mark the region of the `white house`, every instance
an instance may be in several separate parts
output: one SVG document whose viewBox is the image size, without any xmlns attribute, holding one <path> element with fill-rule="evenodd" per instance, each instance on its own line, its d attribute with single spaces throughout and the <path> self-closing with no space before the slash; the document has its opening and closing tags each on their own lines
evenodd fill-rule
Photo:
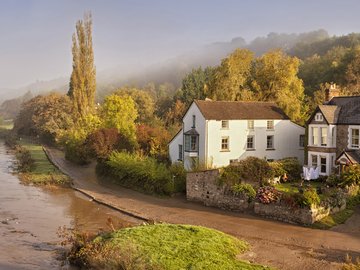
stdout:
<svg viewBox="0 0 360 270">
<path fill-rule="evenodd" d="M 276 104 L 268 102 L 255 102 L 195 100 L 188 109 L 183 118 L 183 127 L 169 143 L 169 154 L 172 162 L 183 161 L 185 169 L 190 169 L 196 161 L 208 167 L 217 167 L 226 166 L 235 161 L 251 156 L 262 158 L 269 160 L 275 160 L 287 157 L 297 157 L 302 164 L 304 153 L 304 147 L 305 129 L 289 120 L 285 114 Z"/>
<path fill-rule="evenodd" d="M 326 101 L 323 105 L 319 105 L 315 110 L 307 122 L 308 130 L 308 139 L 307 154 L 308 166 L 319 167 L 320 171 L 320 175 L 329 175 L 334 171 L 338 165 L 341 170 L 346 166 L 360 163 L 360 146 L 359 142 L 360 126 L 360 96 L 338 96 L 340 91 L 336 87 L 336 85 L 331 85 L 329 89 L 326 89 Z"/>
</svg>

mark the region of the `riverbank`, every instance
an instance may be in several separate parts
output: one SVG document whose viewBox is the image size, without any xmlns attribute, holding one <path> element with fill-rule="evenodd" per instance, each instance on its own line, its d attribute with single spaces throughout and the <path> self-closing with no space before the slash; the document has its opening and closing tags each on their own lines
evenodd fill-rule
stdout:
<svg viewBox="0 0 360 270">
<path fill-rule="evenodd" d="M 65 187 L 69 187 L 71 184 L 71 180 L 68 176 L 63 173 L 55 166 L 50 161 L 46 155 L 42 145 L 27 139 L 22 139 L 17 142 L 20 147 L 28 152 L 33 163 L 33 165 L 28 171 L 19 173 L 20 178 L 24 184 L 41 185 L 53 185 Z M 20 150 L 15 148 L 15 152 Z"/>
<path fill-rule="evenodd" d="M 199 204 L 188 202 L 185 197 L 163 198 L 158 198 L 139 193 L 119 186 L 101 182 L 97 177 L 95 171 L 95 163 L 84 166 L 75 165 L 65 160 L 63 153 L 57 149 L 47 148 L 48 155 L 55 165 L 72 178 L 74 187 L 102 203 L 124 212 L 149 220 L 154 220 L 177 224 L 186 224 L 199 225 L 220 230 L 245 240 L 252 246 L 251 251 L 244 254 L 241 258 L 263 264 L 276 267 L 280 269 L 338 269 L 347 254 L 351 255 L 353 258 L 360 257 L 360 229 L 357 225 L 360 221 L 360 209 L 356 210 L 354 214 L 347 222 L 328 231 L 319 230 L 291 225 L 275 221 L 267 220 L 249 215 L 224 211 L 203 206 Z"/>
</svg>

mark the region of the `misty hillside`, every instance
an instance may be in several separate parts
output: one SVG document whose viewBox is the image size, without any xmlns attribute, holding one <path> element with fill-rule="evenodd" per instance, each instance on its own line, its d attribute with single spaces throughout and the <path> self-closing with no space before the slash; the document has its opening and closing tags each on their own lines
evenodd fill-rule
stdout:
<svg viewBox="0 0 360 270">
<path fill-rule="evenodd" d="M 297 34 L 274 33 L 270 33 L 265 37 L 258 37 L 248 43 L 242 37 L 237 37 L 227 42 L 216 42 L 203 47 L 175 57 L 166 61 L 134 71 L 123 72 L 124 67 L 115 68 L 110 70 L 98 71 L 97 76 L 97 88 L 100 96 L 104 96 L 100 93 L 108 93 L 122 86 L 127 85 L 142 87 L 151 81 L 156 84 L 169 83 L 173 85 L 175 89 L 181 87 L 181 81 L 185 74 L 189 72 L 194 68 L 218 65 L 223 59 L 237 48 L 246 48 L 252 51 L 258 56 L 274 48 L 280 48 L 291 55 L 296 56 L 303 60 L 312 55 L 324 55 L 333 48 L 341 46 L 347 48 L 355 46 L 360 44 L 360 34 L 351 34 L 344 36 L 337 37 L 335 36 L 331 37 L 324 29 L 310 32 Z M 10 89 L 2 92 L 1 101 L 23 95 L 30 90 L 34 95 L 47 91 L 55 90 L 61 92 L 66 92 L 68 87 L 68 78 L 60 78 L 49 81 L 39 81 L 25 87 L 18 89 Z M 311 87 L 317 86 L 320 82 L 316 81 Z"/>
</svg>

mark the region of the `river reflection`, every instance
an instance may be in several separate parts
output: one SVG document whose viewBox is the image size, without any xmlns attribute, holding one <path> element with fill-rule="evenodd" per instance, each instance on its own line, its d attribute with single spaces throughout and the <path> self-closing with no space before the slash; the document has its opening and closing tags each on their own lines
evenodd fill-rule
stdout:
<svg viewBox="0 0 360 270">
<path fill-rule="evenodd" d="M 112 219 L 115 226 L 123 227 L 139 222 L 139 221 L 104 206 L 91 202 L 88 198 L 81 194 L 70 189 L 56 188 L 41 188 L 21 185 L 17 176 L 12 174 L 10 168 L 14 158 L 12 154 L 8 153 L 2 141 L 0 141 L 0 251 L 0 269 L 71 269 L 56 258 L 58 253 L 61 248 L 58 244 L 60 239 L 56 236 L 59 226 L 64 226 L 94 232 L 100 229 L 107 229 L 106 222 L 108 218 Z"/>
</svg>

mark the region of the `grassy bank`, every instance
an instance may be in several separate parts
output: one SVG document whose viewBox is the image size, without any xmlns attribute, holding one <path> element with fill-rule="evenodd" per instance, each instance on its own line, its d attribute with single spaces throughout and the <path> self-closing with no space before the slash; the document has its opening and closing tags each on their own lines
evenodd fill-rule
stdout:
<svg viewBox="0 0 360 270">
<path fill-rule="evenodd" d="M 358 194 L 358 195 L 351 198 L 347 201 L 346 209 L 331 215 L 325 217 L 319 221 L 314 223 L 312 226 L 313 228 L 322 229 L 329 229 L 335 226 L 345 223 L 347 219 L 351 217 L 354 212 L 355 208 L 359 206 L 360 204 L 360 194 Z"/>
<path fill-rule="evenodd" d="M 27 140 L 21 139 L 23 140 L 18 141 L 19 145 L 29 151 L 30 155 L 34 162 L 34 164 L 29 171 L 23 172 L 21 174 L 21 178 L 24 183 L 32 184 L 37 185 L 57 185 L 68 186 L 71 180 L 54 166 L 48 159 L 41 145 Z"/>
<path fill-rule="evenodd" d="M 237 260 L 235 256 L 248 250 L 248 244 L 236 238 L 215 230 L 197 226 L 183 225 L 155 224 L 122 229 L 109 233 L 103 234 L 91 240 L 85 241 L 83 237 L 78 237 L 79 240 L 73 243 L 73 249 L 69 257 L 70 261 L 79 266 L 94 269 L 163 269 L 169 270 L 176 269 L 206 269 L 210 270 L 214 269 L 270 269 L 267 267 L 248 263 L 248 262 Z"/>
</svg>

